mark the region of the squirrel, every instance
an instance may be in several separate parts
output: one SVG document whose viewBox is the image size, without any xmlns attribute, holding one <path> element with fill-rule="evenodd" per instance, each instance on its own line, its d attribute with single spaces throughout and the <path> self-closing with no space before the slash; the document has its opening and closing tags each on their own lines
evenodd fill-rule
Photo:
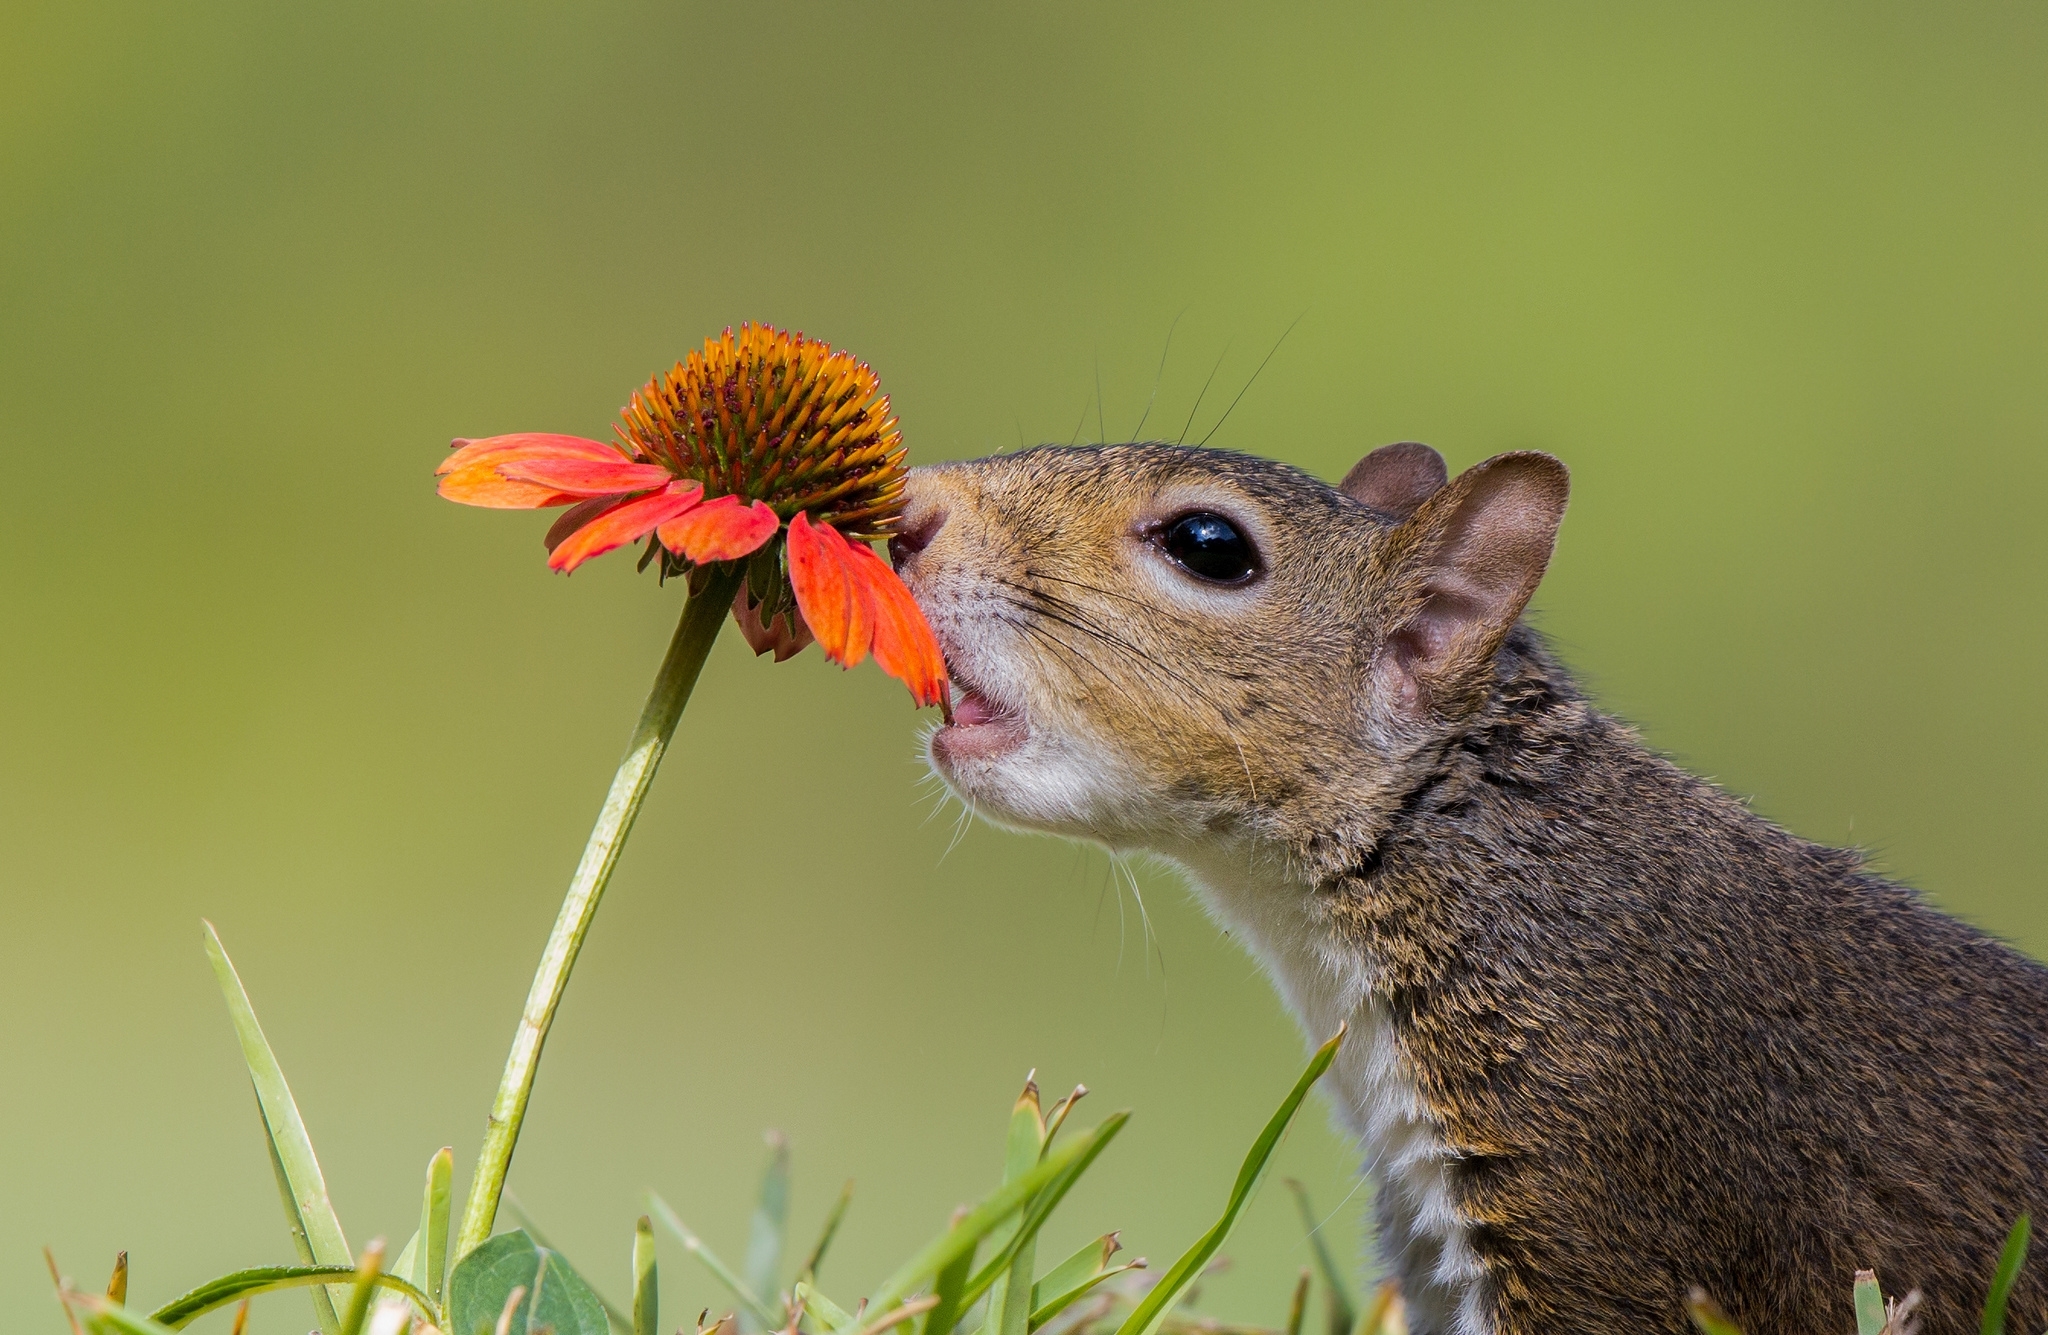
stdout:
<svg viewBox="0 0 2048 1335">
<path fill-rule="evenodd" d="M 1636 1335 L 1690 1330 L 1685 1297 L 1697 1285 L 1752 1335 L 1838 1335 L 1854 1327 L 1852 1273 L 1870 1267 L 1891 1292 L 1922 1291 L 1926 1335 L 1974 1332 L 2006 1233 L 2020 1213 L 2048 1208 L 2048 969 L 1866 869 L 1858 853 L 1804 842 L 1649 749 L 1634 730 L 1596 710 L 1521 615 L 1549 561 L 1568 498 L 1567 469 L 1545 453 L 1502 453 L 1451 479 L 1439 454 L 1414 442 L 1374 450 L 1334 487 L 1287 465 L 1219 450 L 1139 443 L 1036 449 L 913 470 L 892 557 L 939 639 L 955 688 L 951 720 L 929 736 L 928 762 L 973 811 L 1006 826 L 1155 854 L 1184 869 L 1210 914 L 1255 956 L 1313 1041 L 1349 1024 L 1330 1092 L 1372 1178 L 1377 1239 L 1418 1335 Z M 2048 1325 L 2048 1265 L 2023 1268 L 2008 1307 L 2015 1331 Z"/>
</svg>

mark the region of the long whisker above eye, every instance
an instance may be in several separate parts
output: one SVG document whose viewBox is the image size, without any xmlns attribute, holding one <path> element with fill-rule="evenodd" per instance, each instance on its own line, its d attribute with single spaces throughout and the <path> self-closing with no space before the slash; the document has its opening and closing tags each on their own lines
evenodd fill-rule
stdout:
<svg viewBox="0 0 2048 1335">
<path fill-rule="evenodd" d="M 1291 332 L 1305 315 L 1305 310 L 1283 332 L 1272 348 L 1234 399 L 1225 412 L 1198 443 L 1198 447 L 1205 447 L 1212 436 L 1219 430 L 1254 383 Z"/>
<path fill-rule="evenodd" d="M 1158 368 L 1155 374 L 1155 381 L 1144 412 L 1130 437 L 1134 442 L 1142 439 L 1143 428 L 1155 403 L 1177 326 L 1187 310 L 1184 306 L 1170 326 Z"/>
<path fill-rule="evenodd" d="M 1197 398 L 1182 431 L 1177 439 L 1175 444 L 1184 444 L 1187 433 L 1190 429 L 1201 404 L 1221 365 L 1229 350 L 1230 345 L 1226 342 L 1226 346 L 1198 394 Z"/>
<path fill-rule="evenodd" d="M 1106 425 L 1104 419 L 1104 405 L 1099 355 L 1098 351 L 1095 364 L 1095 372 L 1098 421 L 1098 444 L 1107 443 L 1106 436 Z"/>
</svg>

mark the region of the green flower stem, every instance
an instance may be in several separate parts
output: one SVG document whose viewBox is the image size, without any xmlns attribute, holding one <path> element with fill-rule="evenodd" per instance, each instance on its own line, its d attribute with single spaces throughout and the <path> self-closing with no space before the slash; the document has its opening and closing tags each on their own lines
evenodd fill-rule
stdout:
<svg viewBox="0 0 2048 1335">
<path fill-rule="evenodd" d="M 739 586 L 740 574 L 714 568 L 707 584 L 688 601 L 570 885 L 536 971 L 488 1121 L 486 1135 L 452 1259 L 458 1260 L 489 1238 L 534 1082 L 542 1049 L 575 962 L 638 811 Z"/>
</svg>

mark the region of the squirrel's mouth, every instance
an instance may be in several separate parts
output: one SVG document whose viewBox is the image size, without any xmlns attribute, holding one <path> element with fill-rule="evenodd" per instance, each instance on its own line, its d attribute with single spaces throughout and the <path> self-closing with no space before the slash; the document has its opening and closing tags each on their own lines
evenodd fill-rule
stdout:
<svg viewBox="0 0 2048 1335">
<path fill-rule="evenodd" d="M 951 719 L 934 733 L 931 744 L 936 758 L 949 763 L 991 760 L 1022 745 L 1029 731 L 1022 712 L 1000 702 L 948 664 L 953 690 Z"/>
</svg>

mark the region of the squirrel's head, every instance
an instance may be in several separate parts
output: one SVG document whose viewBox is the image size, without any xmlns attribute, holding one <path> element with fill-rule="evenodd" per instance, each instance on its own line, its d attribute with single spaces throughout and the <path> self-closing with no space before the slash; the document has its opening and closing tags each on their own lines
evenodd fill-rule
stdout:
<svg viewBox="0 0 2048 1335">
<path fill-rule="evenodd" d="M 1297 855 L 1397 798 L 1413 760 L 1456 730 L 1492 689 L 1497 652 L 1543 574 L 1566 503 L 1567 475 L 1559 461 L 1535 452 L 1499 455 L 1448 481 L 1442 459 L 1425 445 L 1391 445 L 1368 455 L 1336 488 L 1279 463 L 1207 449 L 1137 444 L 1041 449 L 914 470 L 894 559 L 942 642 L 956 691 L 953 721 L 930 738 L 931 763 L 976 812 L 1003 823 L 1169 854 L 1234 837 L 1278 840 Z"/>
</svg>

